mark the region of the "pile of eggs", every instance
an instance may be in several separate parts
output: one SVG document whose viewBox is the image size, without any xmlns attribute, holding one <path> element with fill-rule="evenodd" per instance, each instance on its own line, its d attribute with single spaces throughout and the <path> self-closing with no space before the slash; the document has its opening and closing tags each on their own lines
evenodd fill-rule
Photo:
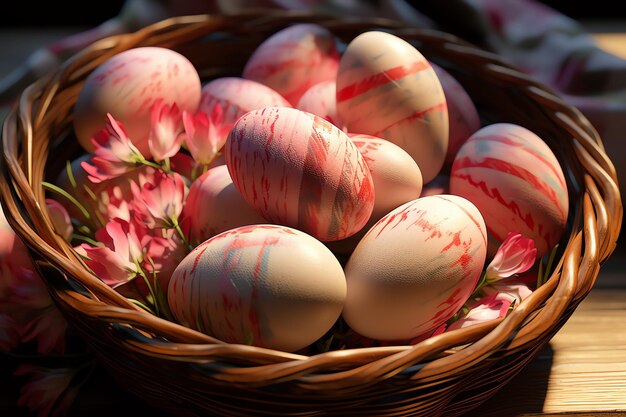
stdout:
<svg viewBox="0 0 626 417">
<path fill-rule="evenodd" d="M 130 49 L 107 60 L 89 76 L 75 106 L 74 121 L 75 135 L 86 150 L 92 151 L 91 137 L 103 127 L 107 111 L 124 124 L 137 149 L 149 156 L 147 142 L 151 107 L 157 99 L 191 112 L 207 111 L 220 104 L 230 132 L 220 158 L 207 172 L 192 182 L 183 213 L 192 219 L 189 236 L 195 246 L 171 275 L 167 297 L 175 321 L 225 341 L 295 352 L 317 341 L 341 318 L 361 336 L 383 341 L 407 341 L 430 333 L 451 318 L 466 302 L 499 242 L 512 230 L 534 239 L 540 257 L 549 252 L 564 232 L 568 213 L 567 186 L 557 159 L 540 137 L 522 126 L 500 123 L 481 127 L 478 112 L 462 86 L 446 71 L 430 63 L 415 47 L 394 35 L 380 31 L 365 32 L 343 46 L 326 28 L 313 24 L 297 24 L 280 31 L 261 44 L 249 59 L 240 77 L 217 78 L 202 85 L 196 69 L 184 56 L 167 49 L 152 47 Z"/>
</svg>

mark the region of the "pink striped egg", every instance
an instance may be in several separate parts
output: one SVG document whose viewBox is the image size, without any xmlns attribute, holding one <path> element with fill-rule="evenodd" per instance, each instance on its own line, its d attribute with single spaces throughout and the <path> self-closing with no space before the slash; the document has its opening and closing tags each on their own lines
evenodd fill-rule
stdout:
<svg viewBox="0 0 626 417">
<path fill-rule="evenodd" d="M 339 54 L 336 48 L 336 42 L 332 33 L 322 26 L 307 23 L 293 25 L 274 34 L 259 45 L 247 62 L 243 72 L 243 78 L 257 81 L 274 89 L 291 103 L 295 105 L 303 94 L 312 86 L 323 81 L 335 80 L 339 61 Z"/>
<path fill-rule="evenodd" d="M 235 121 L 244 114 L 250 111 L 265 107 L 277 106 L 282 107 L 291 107 L 291 104 L 277 92 L 265 85 L 258 82 L 237 77 L 223 77 L 211 81 L 204 85 L 202 89 L 202 95 L 199 109 L 210 115 L 215 105 L 221 105 L 223 113 L 223 123 L 230 128 Z"/>
<path fill-rule="evenodd" d="M 179 265 L 174 272 L 168 288 L 169 305 L 176 320 L 180 323 L 229 343 L 251 344 L 256 346 L 285 351 L 295 351 L 307 346 L 325 334 L 340 316 L 346 296 L 346 283 L 342 267 L 332 253 L 319 241 L 301 231 L 281 226 L 265 224 L 239 227 L 217 235 L 196 247 Z"/>
<path fill-rule="evenodd" d="M 477 110 L 472 100 L 461 84 L 450 74 L 438 65 L 431 63 L 432 66 L 442 86 L 448 107 L 449 119 L 449 138 L 445 161 L 447 166 L 451 165 L 457 152 L 467 139 L 480 128 L 480 118 Z"/>
<path fill-rule="evenodd" d="M 296 108 L 319 116 L 329 121 L 339 128 L 343 130 L 343 126 L 337 114 L 336 101 L 336 84 L 334 80 L 316 84 L 306 91 L 297 103 Z"/>
<path fill-rule="evenodd" d="M 537 250 L 537 256 L 540 257 L 549 252 L 559 240 L 564 232 L 568 215 L 568 192 L 563 173 L 558 161 L 553 153 L 543 140 L 530 130 L 514 124 L 499 123 L 484 127 L 475 133 L 460 149 L 452 166 L 450 184 L 451 193 L 465 197 L 477 206 L 485 218 L 490 237 L 500 242 L 512 231 L 520 231 L 525 237 L 533 239 Z"/>
<path fill-rule="evenodd" d="M 378 340 L 407 340 L 433 330 L 448 320 L 469 298 L 482 272 L 487 250 L 485 223 L 478 209 L 466 199 L 450 195 L 440 195 L 420 198 L 407 203 L 390 212 L 372 227 L 360 242 L 352 254 L 345 268 L 347 284 L 347 297 L 343 312 L 344 319 L 352 329 L 363 336 Z"/>
<path fill-rule="evenodd" d="M 446 100 L 440 83 L 431 66 L 418 50 L 404 40 L 388 33 L 372 31 L 363 33 L 351 41 L 341 59 L 337 80 L 337 111 L 349 132 L 368 134 L 386 139 L 400 146 L 414 158 L 420 168 L 425 182 L 429 181 L 437 175 L 442 168 L 448 144 L 448 120 Z"/>
<path fill-rule="evenodd" d="M 194 181 L 190 188 L 182 214 L 183 222 L 188 229 L 189 237 L 193 243 L 200 243 L 217 234 L 236 227 L 254 224 L 266 223 L 265 219 L 245 201 L 234 185 L 225 165 L 219 165 L 209 170 Z"/>
<path fill-rule="evenodd" d="M 292 108 L 270 107 L 250 112 L 241 117 L 232 128 L 224 148 L 226 164 L 235 185 L 245 200 L 270 222 L 297 228 L 323 241 L 339 240 L 354 234 L 364 226 L 372 212 L 374 201 L 374 189 L 371 174 L 362 156 L 346 134 L 327 121 L 315 115 Z"/>
<path fill-rule="evenodd" d="M 88 151 L 95 149 L 90 139 L 105 126 L 106 114 L 110 113 L 123 124 L 133 144 L 146 156 L 150 155 L 147 143 L 151 126 L 150 112 L 155 101 L 161 100 L 166 104 L 176 103 L 180 110 L 185 110 L 194 113 L 197 109 L 200 101 L 201 85 L 198 73 L 192 64 L 182 55 L 172 50 L 158 47 L 142 47 L 127 50 L 111 57 L 88 76 L 77 100 L 74 110 L 74 129 L 80 145 Z"/>
</svg>

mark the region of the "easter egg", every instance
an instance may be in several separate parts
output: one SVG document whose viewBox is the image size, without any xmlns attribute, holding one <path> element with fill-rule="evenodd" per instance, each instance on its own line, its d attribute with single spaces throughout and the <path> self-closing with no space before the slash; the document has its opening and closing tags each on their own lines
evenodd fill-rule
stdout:
<svg viewBox="0 0 626 417">
<path fill-rule="evenodd" d="M 127 50 L 111 57 L 95 69 L 87 78 L 74 107 L 74 130 L 81 146 L 88 151 L 95 149 L 90 139 L 104 127 L 107 113 L 111 113 L 115 119 L 122 123 L 131 141 L 145 156 L 149 156 L 148 140 L 151 127 L 151 110 L 154 103 L 159 100 L 168 105 L 175 103 L 181 111 L 195 112 L 200 101 L 201 86 L 199 76 L 193 65 L 182 55 L 172 50 L 158 47 L 141 47 Z"/>
<path fill-rule="evenodd" d="M 334 80 L 316 84 L 306 91 L 299 100 L 296 106 L 297 109 L 311 113 L 321 117 L 327 120 L 342 130 L 342 124 L 338 116 L 336 106 L 336 84 Z"/>
<path fill-rule="evenodd" d="M 243 78 L 253 80 L 269 86 L 279 93 L 291 103 L 295 105 L 303 94 L 313 85 L 325 81 L 336 80 L 339 57 L 334 36 L 324 27 L 314 24 L 305 23 L 292 25 L 274 34 L 258 46 L 247 62 L 243 71 Z"/>
<path fill-rule="evenodd" d="M 215 105 L 220 105 L 222 109 L 223 124 L 230 128 L 235 121 L 244 114 L 250 111 L 265 107 L 277 106 L 280 107 L 291 107 L 291 104 L 282 96 L 271 88 L 258 82 L 237 77 L 222 77 L 209 82 L 202 87 L 202 95 L 199 110 L 211 115 Z"/>
<path fill-rule="evenodd" d="M 480 128 L 480 118 L 477 110 L 472 100 L 461 84 L 450 74 L 438 65 L 431 63 L 432 66 L 442 86 L 448 107 L 449 123 L 449 138 L 445 161 L 448 167 L 451 165 L 458 150 L 468 138 Z"/>
<path fill-rule="evenodd" d="M 183 222 L 189 231 L 189 237 L 193 242 L 200 243 L 217 234 L 236 227 L 254 224 L 266 223 L 265 219 L 246 202 L 234 185 L 225 165 L 219 165 L 209 170 L 194 181 L 190 188 L 182 214 Z"/>
<path fill-rule="evenodd" d="M 235 123 L 224 146 L 226 163 L 233 182 L 245 200 L 270 222 L 300 229 L 323 241 L 343 239 L 355 233 L 364 226 L 371 214 L 374 203 L 374 190 L 372 178 L 366 163 L 356 147 L 344 133 L 327 121 L 315 115 L 292 108 L 269 107 L 250 112 L 244 115 Z"/>
<path fill-rule="evenodd" d="M 350 254 L 364 235 L 376 222 L 390 211 L 403 204 L 419 197 L 422 189 L 422 177 L 419 168 L 413 159 L 402 149 L 396 145 L 386 140 L 369 135 L 356 134 L 356 135 L 349 134 L 350 139 L 354 143 L 365 160 L 372 176 L 375 192 L 374 206 L 370 218 L 366 224 L 360 231 L 346 239 L 326 243 L 328 248 L 336 254 Z"/>
<path fill-rule="evenodd" d="M 482 128 L 470 137 L 458 152 L 452 167 L 450 181 L 450 190 L 452 194 L 462 196 L 473 202 L 479 209 L 485 218 L 489 236 L 501 243 L 509 232 L 519 231 L 526 237 L 534 240 L 538 258 L 550 251 L 559 240 L 564 232 L 568 215 L 568 192 L 563 173 L 558 161 L 546 143 L 537 135 L 524 127 L 507 123 L 497 123 Z"/>
<path fill-rule="evenodd" d="M 466 301 L 474 289 L 483 269 L 487 249 L 485 224 L 480 212 L 472 203 L 461 197 L 449 195 L 439 195 L 416 199 L 397 208 L 378 221 L 361 240 L 350 257 L 345 268 L 347 284 L 347 295 L 343 316 L 348 325 L 359 334 L 377 340 L 407 340 L 433 330 L 448 320 Z"/>
<path fill-rule="evenodd" d="M 307 346 L 325 334 L 340 316 L 346 296 L 346 283 L 342 267 L 331 252 L 320 242 L 309 235 L 291 228 L 268 224 L 239 227 L 217 235 L 196 247 L 180 264 L 172 276 L 168 291 L 169 304 L 176 321 L 229 343 L 248 343 L 256 346 L 287 351 L 295 351 Z"/>
<path fill-rule="evenodd" d="M 418 166 L 408 153 L 398 146 L 389 141 L 369 135 L 356 134 L 349 137 L 364 158 L 372 176 L 375 191 L 374 207 L 370 219 L 373 220 L 372 225 L 390 211 L 403 204 L 419 197 L 422 189 L 422 175 Z"/>
<path fill-rule="evenodd" d="M 400 146 L 415 160 L 421 171 L 426 183 L 437 175 L 442 168 L 448 145 L 448 120 L 446 100 L 440 83 L 430 64 L 417 49 L 405 41 L 389 33 L 370 31 L 360 35 L 350 42 L 341 59 L 337 79 L 337 89 L 336 96 L 338 113 L 349 132 L 368 134 L 386 139 Z"/>
</svg>

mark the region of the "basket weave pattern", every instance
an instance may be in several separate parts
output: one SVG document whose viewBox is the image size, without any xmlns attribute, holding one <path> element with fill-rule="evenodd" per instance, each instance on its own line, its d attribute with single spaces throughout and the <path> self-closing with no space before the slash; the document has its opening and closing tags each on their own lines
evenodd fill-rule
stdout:
<svg viewBox="0 0 626 417">
<path fill-rule="evenodd" d="M 2 130 L 3 157 L 1 191 L 3 208 L 11 225 L 30 248 L 53 297 L 73 327 L 81 334 L 106 368 L 126 388 L 154 406 L 183 415 L 213 414 L 223 416 L 273 415 L 395 415 L 459 415 L 479 405 L 515 376 L 562 326 L 592 287 L 602 262 L 613 252 L 622 221 L 622 206 L 614 168 L 595 130 L 578 110 L 566 104 L 550 90 L 508 65 L 498 56 L 468 44 L 449 34 L 405 28 L 396 23 L 383 20 L 351 21 L 324 16 L 289 12 L 252 11 L 234 16 L 191 16 L 166 20 L 135 33 L 100 40 L 71 59 L 52 77 L 40 80 L 23 92 L 18 104 L 8 116 Z M 42 180 L 53 181 L 63 164 L 81 153 L 71 130 L 72 109 L 86 76 L 110 56 L 137 46 L 160 46 L 176 49 L 190 59 L 205 80 L 220 76 L 238 76 L 251 52 L 271 33 L 297 22 L 317 22 L 346 42 L 365 30 L 384 28 L 414 44 L 425 56 L 451 72 L 466 88 L 486 122 L 506 121 L 527 127 L 545 140 L 562 164 L 571 198 L 568 230 L 561 242 L 556 269 L 548 281 L 503 319 L 438 335 L 416 345 L 350 349 L 307 356 L 227 343 L 147 314 L 102 283 L 83 266 L 69 244 L 54 232 L 46 208 Z"/>
</svg>

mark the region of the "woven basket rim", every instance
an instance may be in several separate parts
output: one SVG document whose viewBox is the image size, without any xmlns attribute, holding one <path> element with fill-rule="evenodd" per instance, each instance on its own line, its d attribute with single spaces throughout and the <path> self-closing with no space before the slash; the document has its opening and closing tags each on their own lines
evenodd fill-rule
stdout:
<svg viewBox="0 0 626 417">
<path fill-rule="evenodd" d="M 234 15 L 199 15 L 167 19 L 133 33 L 115 36 L 96 42 L 70 59 L 55 73 L 36 82 L 26 89 L 5 120 L 2 132 L 2 175 L 0 186 L 2 207 L 9 223 L 33 253 L 54 299 L 71 320 L 107 323 L 120 338 L 119 342 L 108 340 L 122 350 L 159 359 L 199 365 L 212 381 L 248 387 L 290 382 L 302 389 L 322 393 L 338 390 L 356 393 L 375 383 L 399 375 L 422 385 L 461 377 L 482 366 L 487 358 L 505 358 L 545 343 L 591 289 L 601 265 L 614 251 L 622 220 L 622 207 L 615 169 L 605 151 L 598 133 L 578 110 L 567 104 L 550 89 L 512 67 L 500 57 L 444 32 L 411 28 L 383 19 L 348 19 L 305 12 L 289 12 L 273 10 L 252 10 Z M 55 233 L 45 207 L 45 193 L 40 184 L 54 139 L 67 128 L 71 108 L 86 75 L 109 56 L 132 47 L 155 45 L 175 48 L 192 46 L 217 30 L 230 35 L 239 42 L 246 37 L 261 36 L 295 22 L 317 22 L 340 36 L 368 28 L 382 28 L 437 52 L 445 63 L 461 59 L 466 64 L 462 70 L 487 78 L 536 104 L 552 129 L 571 139 L 563 142 L 564 154 L 577 163 L 566 166 L 576 199 L 575 213 L 570 220 L 571 230 L 557 265 L 550 279 L 503 319 L 434 336 L 415 345 L 363 348 L 335 351 L 308 356 L 243 345 L 227 344 L 203 334 L 149 315 L 135 306 L 87 272 L 70 246 Z"/>
</svg>

